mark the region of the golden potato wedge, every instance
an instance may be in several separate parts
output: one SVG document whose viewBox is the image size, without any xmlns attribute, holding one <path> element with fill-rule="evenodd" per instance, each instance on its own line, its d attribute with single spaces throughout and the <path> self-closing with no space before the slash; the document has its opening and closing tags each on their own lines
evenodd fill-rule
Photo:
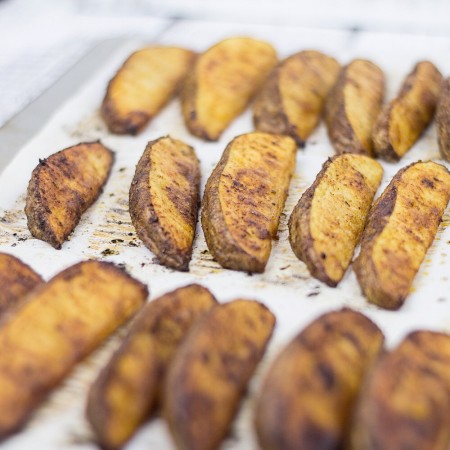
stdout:
<svg viewBox="0 0 450 450">
<path fill-rule="evenodd" d="M 380 110 L 384 94 L 384 75 L 380 68 L 371 62 L 366 60 L 356 59 L 342 69 L 337 82 L 331 91 L 326 101 L 325 116 L 329 137 L 337 153 L 354 153 L 372 156 L 373 150 L 373 145 L 371 136 L 372 130 Z"/>
<path fill-rule="evenodd" d="M 385 356 L 374 368 L 363 387 L 354 418 L 350 446 L 351 450 L 397 450 L 401 449 L 416 450 L 428 449 L 437 450 L 448 450 L 450 443 L 450 430 L 448 426 L 448 419 L 450 412 L 450 336 L 430 331 L 412 332 L 395 350 Z"/>
<path fill-rule="evenodd" d="M 4 253 L 0 253 L 0 316 L 4 317 L 4 314 L 20 306 L 27 294 L 43 282 L 41 276 L 20 260 L 12 255 Z"/>
<path fill-rule="evenodd" d="M 382 350 L 384 341 L 383 334 L 377 326 L 362 314 L 348 309 L 344 309 L 321 316 L 294 338 L 275 360 L 264 379 L 256 405 L 255 423 L 258 440 L 263 450 L 332 450 L 344 448 L 355 402 L 364 377 Z"/>
<path fill-rule="evenodd" d="M 296 154 L 296 143 L 291 137 L 256 132 L 239 136 L 232 140 L 225 150 L 220 161 L 212 173 L 206 185 L 202 206 L 202 224 L 208 248 L 216 260 L 225 268 L 253 272 L 263 272 L 271 251 L 271 240 L 276 236 L 280 215 L 283 209 L 291 177 L 295 168 Z"/>
<path fill-rule="evenodd" d="M 398 309 L 403 303 L 409 292 L 410 287 L 430 245 L 433 241 L 450 196 L 450 174 L 444 166 L 431 162 L 416 162 L 399 171 L 374 205 L 369 215 L 361 244 L 361 251 L 353 266 L 363 292 L 370 302 L 387 309 Z"/>
<path fill-rule="evenodd" d="M 433 119 L 442 82 L 442 76 L 438 69 L 429 61 L 422 61 L 417 63 L 413 70 L 406 78 L 397 97 L 384 107 L 375 124 L 372 136 L 376 155 L 389 161 L 397 161 L 410 149 Z"/>
<path fill-rule="evenodd" d="M 221 134 L 236 117 L 243 112 L 251 98 L 258 90 L 271 70 L 277 62 L 276 50 L 269 44 L 260 40 L 244 37 L 235 37 L 221 41 L 199 56 L 193 70 L 187 80 L 182 93 L 182 110 L 186 126 L 192 134 L 206 140 L 213 141 L 218 140 Z"/>
<path fill-rule="evenodd" d="M 289 220 L 289 241 L 296 256 L 306 264 L 312 276 L 333 287 L 337 285 L 344 275 L 351 261 L 353 254 L 362 234 L 372 201 L 381 181 L 383 170 L 379 163 L 366 156 L 354 154 L 342 154 L 328 160 L 323 166 L 314 183 L 304 193 L 292 213 Z"/>
<path fill-rule="evenodd" d="M 87 416 L 103 449 L 120 449 L 147 418 L 160 399 L 166 371 L 178 347 L 193 324 L 210 310 L 217 302 L 209 290 L 201 286 L 193 284 L 176 290 L 148 303 L 136 318 L 125 340 L 90 389 L 87 407 Z"/>
<path fill-rule="evenodd" d="M 328 93 L 335 83 L 341 66 L 335 59 L 317 51 L 301 51 L 282 61 L 270 74 L 261 91 L 255 99 L 253 107 L 253 119 L 257 130 L 277 134 L 285 134 L 294 138 L 299 146 L 303 147 L 306 140 L 319 123 Z"/>
<path fill-rule="evenodd" d="M 144 243 L 158 258 L 160 263 L 168 267 L 182 271 L 188 271 L 198 214 L 199 193 L 200 185 L 200 167 L 194 149 L 181 141 L 166 136 L 153 141 L 149 142 L 139 162 L 130 188 L 129 201 L 131 219 L 139 237 Z"/>
<path fill-rule="evenodd" d="M 60 249 L 78 223 L 83 213 L 93 204 L 100 194 L 109 176 L 114 159 L 114 154 L 99 142 L 92 142 L 79 144 L 56 153 L 41 161 L 33 171 L 28 187 L 25 210 L 28 221 L 28 227 L 32 235 L 36 238 L 47 242 L 56 249 Z"/>
<path fill-rule="evenodd" d="M 447 161 L 450 161 L 450 77 L 443 81 L 443 85 L 439 97 L 436 115 L 436 119 L 438 134 L 438 143 L 441 157 Z"/>
<path fill-rule="evenodd" d="M 43 284 L 32 292 L 26 302 L 0 330 L 0 345 L 2 349 L 0 356 L 0 438 L 3 438 L 21 427 L 33 411 L 82 358 L 93 350 L 120 325 L 128 319 L 140 308 L 147 298 L 148 292 L 146 287 L 112 264 L 94 261 L 87 261 L 75 265 L 61 272 L 47 283 Z"/>
<path fill-rule="evenodd" d="M 196 53 L 182 48 L 168 47 L 148 47 L 140 50 L 132 54 L 125 62 L 110 82 L 101 108 L 102 115 L 110 131 L 117 134 L 137 134 L 154 118 L 176 93 L 181 87 L 196 58 Z"/>
<path fill-rule="evenodd" d="M 214 307 L 208 314 L 195 325 L 177 353 L 169 369 L 165 388 L 164 409 L 169 428 L 178 448 L 185 450 L 216 450 L 229 431 L 230 427 L 248 383 L 257 365 L 262 357 L 273 330 L 275 318 L 267 308 L 258 302 L 245 300 L 237 300 L 232 302 Z"/>
</svg>

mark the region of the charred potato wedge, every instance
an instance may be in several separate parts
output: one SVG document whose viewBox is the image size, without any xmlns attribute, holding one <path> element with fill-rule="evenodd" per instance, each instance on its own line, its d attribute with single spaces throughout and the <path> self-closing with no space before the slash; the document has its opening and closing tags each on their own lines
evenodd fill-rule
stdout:
<svg viewBox="0 0 450 450">
<path fill-rule="evenodd" d="M 178 347 L 193 324 L 217 303 L 214 297 L 207 289 L 197 285 L 189 285 L 169 293 L 147 304 L 135 320 L 127 337 L 93 385 L 90 391 L 87 408 L 87 416 L 102 447 L 108 449 L 120 449 L 149 415 L 159 401 L 166 371 Z"/>
<path fill-rule="evenodd" d="M 263 272 L 271 251 L 271 240 L 276 236 L 280 215 L 283 209 L 291 177 L 295 168 L 296 148 L 295 141 L 289 137 L 256 132 L 236 137 L 226 148 L 221 159 L 211 175 L 206 185 L 202 207 L 202 224 L 207 244 L 212 255 L 224 268 L 253 272 Z"/>
<path fill-rule="evenodd" d="M 169 370 L 164 399 L 164 409 L 169 428 L 179 449 L 188 450 L 216 450 L 229 431 L 240 402 L 249 381 L 264 352 L 273 330 L 275 318 L 267 308 L 258 302 L 245 300 L 237 300 L 232 302 L 214 307 L 207 315 L 196 324 L 176 355 Z"/>
<path fill-rule="evenodd" d="M 17 308 L 23 301 L 27 294 L 43 282 L 41 276 L 20 260 L 14 256 L 4 253 L 0 253 L 0 316 Z"/>
<path fill-rule="evenodd" d="M 399 171 L 374 205 L 369 215 L 363 236 L 360 253 L 354 264 L 354 270 L 364 294 L 370 302 L 387 309 L 398 309 L 403 303 L 409 292 L 410 287 L 430 245 L 433 241 L 450 196 L 450 174 L 444 166 L 431 162 L 416 162 Z"/>
<path fill-rule="evenodd" d="M 355 450 L 397 450 L 401 449 L 416 450 L 428 449 L 439 450 L 448 450 L 450 443 L 450 431 L 448 425 L 448 418 L 450 414 L 450 336 L 430 331 L 412 332 L 396 349 L 386 356 L 377 364 L 367 380 L 361 394 L 352 429 L 350 449 Z"/>
<path fill-rule="evenodd" d="M 437 128 L 438 132 L 438 143 L 441 157 L 447 161 L 450 161 L 450 76 L 443 83 L 439 98 L 436 115 Z"/>
<path fill-rule="evenodd" d="M 137 166 L 130 190 L 129 201 L 131 219 L 139 237 L 144 243 L 158 258 L 161 264 L 171 268 L 183 271 L 188 271 L 198 214 L 200 179 L 200 170 L 199 163 L 193 148 L 178 140 L 166 136 L 155 141 L 149 142 Z"/>
<path fill-rule="evenodd" d="M 417 64 L 405 80 L 397 97 L 384 108 L 378 118 L 373 131 L 373 142 L 376 155 L 389 161 L 397 161 L 410 149 L 433 119 L 442 82 L 442 76 L 438 69 L 430 62 L 422 61 Z"/>
<path fill-rule="evenodd" d="M 299 146 L 303 147 L 306 140 L 319 123 L 328 93 L 335 83 L 340 69 L 339 63 L 333 58 L 316 51 L 302 51 L 291 56 L 280 63 L 272 72 L 265 83 L 261 91 L 256 98 L 253 107 L 253 116 L 256 129 L 265 132 L 288 135 L 294 138 Z"/>
<path fill-rule="evenodd" d="M 56 249 L 60 249 L 78 223 L 83 213 L 93 204 L 100 194 L 109 176 L 114 159 L 114 154 L 99 142 L 92 142 L 79 144 L 56 153 L 41 161 L 33 171 L 27 192 L 25 211 L 28 221 L 28 228 L 33 236 L 48 243 Z"/>
<path fill-rule="evenodd" d="M 381 181 L 383 170 L 380 164 L 372 159 L 363 155 L 343 154 L 327 160 L 312 186 L 305 191 L 292 213 L 289 220 L 289 238 L 291 246 L 296 256 L 306 264 L 312 276 L 333 287 L 337 285 L 344 275 L 351 262 L 353 254 L 362 234 L 372 201 Z"/>
<path fill-rule="evenodd" d="M 0 438 L 3 438 L 21 427 L 33 411 L 70 371 L 81 360 L 94 349 L 120 325 L 132 316 L 144 303 L 148 294 L 147 288 L 118 268 L 111 264 L 94 261 L 89 261 L 74 265 L 60 273 L 47 283 L 43 284 L 32 292 L 26 302 L 4 326 L 0 328 L 0 343 L 2 350 L 0 357 Z"/>
<path fill-rule="evenodd" d="M 338 154 L 345 153 L 354 153 L 372 156 L 373 148 L 371 134 L 382 104 L 384 93 L 384 75 L 380 68 L 371 62 L 366 60 L 356 59 L 341 70 L 337 82 L 327 98 L 325 110 L 325 117 L 329 136 L 332 144 Z"/>
<path fill-rule="evenodd" d="M 128 58 L 108 85 L 107 91 L 101 107 L 101 113 L 110 131 L 117 134 L 129 134 L 134 135 L 140 132 L 160 111 L 176 93 L 181 87 L 196 58 L 196 54 L 186 49 L 166 47 L 151 47 L 142 49 L 134 53 Z"/>
<path fill-rule="evenodd" d="M 215 45 L 198 57 L 194 69 L 187 80 L 182 93 L 182 110 L 186 126 L 192 134 L 205 140 L 214 141 L 218 140 L 221 134 L 236 117 L 244 111 L 251 98 L 258 90 L 271 70 L 277 62 L 276 52 L 272 46 L 265 42 L 250 38 L 242 37 L 237 37 L 224 40 Z"/>
<path fill-rule="evenodd" d="M 345 309 L 323 315 L 304 330 L 281 352 L 267 373 L 257 400 L 255 422 L 258 439 L 262 450 L 332 450 L 344 448 L 355 402 L 364 376 L 382 350 L 384 338 L 379 328 L 362 314 Z"/>
</svg>

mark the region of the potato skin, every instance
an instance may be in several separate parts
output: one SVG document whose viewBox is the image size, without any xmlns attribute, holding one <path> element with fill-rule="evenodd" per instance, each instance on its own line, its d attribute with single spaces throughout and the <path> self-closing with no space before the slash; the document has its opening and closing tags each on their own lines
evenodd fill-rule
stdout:
<svg viewBox="0 0 450 450">
<path fill-rule="evenodd" d="M 261 450 L 333 450 L 343 448 L 351 419 L 354 406 L 363 378 L 382 350 L 384 338 L 382 333 L 376 325 L 363 315 L 348 309 L 344 309 L 325 314 L 317 319 L 293 339 L 274 361 L 265 377 L 256 403 L 255 416 L 256 431 Z"/>
<path fill-rule="evenodd" d="M 307 139 L 319 122 L 327 95 L 335 83 L 341 66 L 335 59 L 317 51 L 301 51 L 284 60 L 272 71 L 260 92 L 255 99 L 253 106 L 253 116 L 255 127 L 258 131 L 288 135 L 294 138 L 299 146 L 303 147 Z"/>
<path fill-rule="evenodd" d="M 207 315 L 196 324 L 176 355 L 169 370 L 165 391 L 164 404 L 165 417 L 178 449 L 187 450 L 216 450 L 229 431 L 230 427 L 248 383 L 256 367 L 263 355 L 267 344 L 272 334 L 275 321 L 273 314 L 264 306 L 258 302 L 238 299 L 232 302 L 214 307 Z"/>
<path fill-rule="evenodd" d="M 149 142 L 136 168 L 129 195 L 130 215 L 139 237 L 144 243 L 158 258 L 161 264 L 180 271 L 188 271 L 198 214 L 200 179 L 200 167 L 194 149 L 181 141 L 167 137 L 163 137 L 156 140 Z"/>
<path fill-rule="evenodd" d="M 427 449 L 434 450 L 447 450 L 450 443 L 450 431 L 448 427 L 448 419 L 450 412 L 450 336 L 430 331 L 417 331 L 408 335 L 398 347 L 382 358 L 369 375 L 364 385 L 354 416 L 351 437 L 350 450 L 398 450 L 402 449 L 415 450 Z"/>
<path fill-rule="evenodd" d="M 378 118 L 373 131 L 374 148 L 376 155 L 389 161 L 398 161 L 412 146 L 419 138 L 422 133 L 430 123 L 435 113 L 439 93 L 442 82 L 442 76 L 438 69 L 429 61 L 420 61 L 405 80 L 397 97 L 384 107 Z"/>
<path fill-rule="evenodd" d="M 4 253 L 0 253 L 0 315 L 1 317 L 15 309 L 21 304 L 29 293 L 43 282 L 43 278 L 27 265 L 17 258 L 12 255 Z"/>
<path fill-rule="evenodd" d="M 450 77 L 443 82 L 441 91 L 439 95 L 439 99 L 436 114 L 436 119 L 438 135 L 438 143 L 441 157 L 446 161 L 450 161 Z"/>
<path fill-rule="evenodd" d="M 368 60 L 356 59 L 342 69 L 339 75 L 338 80 L 327 98 L 325 110 L 325 116 L 329 137 L 334 148 L 337 153 L 354 153 L 372 156 L 373 148 L 371 133 L 381 107 L 384 94 L 384 75 L 380 68 Z"/>
<path fill-rule="evenodd" d="M 246 37 L 233 37 L 219 42 L 210 48 L 198 57 L 194 68 L 187 80 L 182 93 L 182 111 L 186 126 L 193 135 L 208 141 L 215 141 L 219 139 L 222 133 L 235 118 L 244 111 L 251 98 L 258 90 L 271 70 L 277 62 L 276 50 L 266 42 Z"/>
<path fill-rule="evenodd" d="M 148 47 L 140 50 L 132 54 L 124 63 L 109 83 L 101 108 L 102 115 L 110 131 L 117 134 L 127 134 L 136 135 L 148 124 L 180 89 L 196 58 L 196 54 L 189 50 L 171 47 Z"/>
<path fill-rule="evenodd" d="M 251 272 L 263 272 L 271 252 L 271 240 L 276 236 L 280 215 L 283 209 L 291 177 L 295 167 L 296 149 L 295 140 L 285 136 L 256 132 L 238 136 L 229 143 L 216 167 L 207 182 L 203 199 L 201 220 L 208 248 L 220 265 L 226 268 Z"/>
<path fill-rule="evenodd" d="M 381 181 L 383 170 L 380 164 L 372 159 L 363 155 L 343 154 L 334 157 L 325 162 L 313 185 L 306 190 L 291 214 L 289 221 L 289 241 L 294 252 L 299 259 L 305 262 L 312 276 L 332 287 L 337 286 L 351 262 L 352 257 L 363 231 L 373 198 Z"/>
<path fill-rule="evenodd" d="M 114 153 L 104 146 L 99 142 L 81 143 L 58 152 L 39 162 L 38 166 L 34 169 L 28 186 L 25 210 L 28 221 L 28 227 L 32 235 L 36 238 L 47 242 L 56 249 L 60 249 L 78 223 L 82 215 L 95 201 L 99 196 L 109 176 L 114 160 Z"/>
<path fill-rule="evenodd" d="M 30 294 L 28 300 L 0 330 L 0 343 L 2 350 L 0 357 L 0 439 L 21 428 L 33 411 L 72 369 L 81 360 L 95 348 L 120 325 L 128 319 L 140 308 L 147 298 L 148 292 L 146 287 L 112 264 L 94 261 L 87 261 L 72 266 L 57 275 L 47 283 L 41 285 Z"/>
<path fill-rule="evenodd" d="M 87 407 L 87 416 L 103 449 L 120 449 L 149 415 L 160 399 L 166 371 L 176 351 L 191 327 L 213 307 L 217 302 L 209 290 L 201 286 L 192 284 L 166 294 L 147 304 L 136 318 L 125 340 L 96 380 L 90 390 Z"/>
<path fill-rule="evenodd" d="M 370 302 L 387 309 L 398 309 L 403 303 L 409 292 L 410 287 L 430 245 L 433 241 L 450 196 L 450 174 L 444 166 L 431 162 L 416 162 L 402 169 L 396 174 L 389 185 L 375 203 L 370 212 L 365 230 L 363 234 L 360 253 L 353 266 L 359 283 L 365 295 Z"/>
</svg>

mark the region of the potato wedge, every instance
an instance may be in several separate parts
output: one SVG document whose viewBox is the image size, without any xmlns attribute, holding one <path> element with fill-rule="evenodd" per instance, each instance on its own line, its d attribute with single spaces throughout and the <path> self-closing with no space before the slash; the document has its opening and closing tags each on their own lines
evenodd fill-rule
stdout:
<svg viewBox="0 0 450 450">
<path fill-rule="evenodd" d="M 280 354 L 270 368 L 263 382 L 256 406 L 255 424 L 258 440 L 263 450 L 333 450 L 343 448 L 358 393 L 365 375 L 383 349 L 383 334 L 377 326 L 362 314 L 348 309 L 344 309 L 321 316 L 294 338 L 291 342 Z"/>
<path fill-rule="evenodd" d="M 0 253 L 0 316 L 3 317 L 8 312 L 20 306 L 27 294 L 43 282 L 42 277 L 19 259 L 10 254 Z"/>
<path fill-rule="evenodd" d="M 441 157 L 446 161 L 450 161 L 450 77 L 443 81 L 443 85 L 439 97 L 436 115 L 436 119 L 438 135 L 438 143 Z"/>
<path fill-rule="evenodd" d="M 413 70 L 406 78 L 397 97 L 384 107 L 375 124 L 372 136 L 376 155 L 389 161 L 397 161 L 410 149 L 433 119 L 442 82 L 442 76 L 438 69 L 429 61 L 422 61 L 417 63 Z"/>
<path fill-rule="evenodd" d="M 384 75 L 380 68 L 371 62 L 366 60 L 356 59 L 342 69 L 337 82 L 327 98 L 325 110 L 325 117 L 329 136 L 332 144 L 338 154 L 345 153 L 354 153 L 372 156 L 373 150 L 372 137 L 371 139 L 372 130 L 380 110 L 384 94 Z"/>
<path fill-rule="evenodd" d="M 380 164 L 372 159 L 363 155 L 343 154 L 328 160 L 323 166 L 314 183 L 304 193 L 292 213 L 289 220 L 289 238 L 291 246 L 296 256 L 306 264 L 312 276 L 333 287 L 337 285 L 344 275 L 351 262 L 353 254 L 362 234 L 372 201 L 381 181 L 383 170 Z"/>
<path fill-rule="evenodd" d="M 56 153 L 41 161 L 33 171 L 28 187 L 25 210 L 28 221 L 28 227 L 32 235 L 36 238 L 47 242 L 56 249 L 60 249 L 78 223 L 83 213 L 93 204 L 100 194 L 109 176 L 114 159 L 114 154 L 99 142 L 92 142 L 79 144 Z"/>
<path fill-rule="evenodd" d="M 232 302 L 214 307 L 207 315 L 196 324 L 176 355 L 168 372 L 164 401 L 164 409 L 169 428 L 178 448 L 186 450 L 216 450 L 229 431 L 240 402 L 249 381 L 264 352 L 273 330 L 275 318 L 267 308 L 258 302 L 245 300 L 237 300 Z"/>
<path fill-rule="evenodd" d="M 201 286 L 193 284 L 176 290 L 148 303 L 136 318 L 125 340 L 90 389 L 87 407 L 87 416 L 103 449 L 120 449 L 147 418 L 160 399 L 166 371 L 177 349 L 191 327 L 214 306 L 217 302 L 209 290 Z"/>
<path fill-rule="evenodd" d="M 236 137 L 226 148 L 219 162 L 207 182 L 202 205 L 202 224 L 208 248 L 216 260 L 225 268 L 253 272 L 263 272 L 271 251 L 271 240 L 276 236 L 280 215 L 283 209 L 291 177 L 295 168 L 296 154 L 296 143 L 291 137 L 255 132 Z"/>
<path fill-rule="evenodd" d="M 181 87 L 196 58 L 196 53 L 182 48 L 168 47 L 148 47 L 140 50 L 132 54 L 125 62 L 110 82 L 101 108 L 102 115 L 110 131 L 117 134 L 129 134 L 134 135 L 140 132 L 160 111 L 176 93 Z"/>
<path fill-rule="evenodd" d="M 33 411 L 70 371 L 82 359 L 95 348 L 120 325 L 128 319 L 140 308 L 147 298 L 148 292 L 146 287 L 112 264 L 94 261 L 87 261 L 75 265 L 61 272 L 47 283 L 40 286 L 31 293 L 26 302 L 0 330 L 0 345 L 2 349 L 0 356 L 0 438 L 3 438 L 21 427 Z"/>
<path fill-rule="evenodd" d="M 306 140 L 319 123 L 328 93 L 335 83 L 341 66 L 335 59 L 317 51 L 301 51 L 282 61 L 271 73 L 260 92 L 255 99 L 253 107 L 253 119 L 257 130 L 277 134 L 285 134 L 294 138 L 299 146 L 303 147 Z"/>
<path fill-rule="evenodd" d="M 419 331 L 409 334 L 395 350 L 385 356 L 374 368 L 363 388 L 353 421 L 350 449 L 355 450 L 397 450 L 401 449 L 416 450 L 428 449 L 437 450 L 448 450 L 450 443 L 450 430 L 448 426 L 448 419 L 450 412 L 450 336 L 430 331 Z"/>
<path fill-rule="evenodd" d="M 200 167 L 194 149 L 181 141 L 166 136 L 153 141 L 149 142 L 139 162 L 130 188 L 129 201 L 131 218 L 139 237 L 144 243 L 158 258 L 160 263 L 168 267 L 182 271 L 188 271 L 198 214 L 199 193 L 200 185 Z"/>
<path fill-rule="evenodd" d="M 410 287 L 430 245 L 433 241 L 450 196 L 450 174 L 444 166 L 431 162 L 416 162 L 400 170 L 374 205 L 369 215 L 362 239 L 361 251 L 353 266 L 363 292 L 370 302 L 387 309 L 398 309 L 403 303 L 409 292 Z"/>
<path fill-rule="evenodd" d="M 218 140 L 221 134 L 236 117 L 243 112 L 251 98 L 258 90 L 271 70 L 277 62 L 276 52 L 270 44 L 255 39 L 244 37 L 236 37 L 224 40 L 218 43 L 199 56 L 194 69 L 187 80 L 182 93 L 182 110 L 186 126 L 192 134 L 205 140 L 214 141 Z"/>
</svg>

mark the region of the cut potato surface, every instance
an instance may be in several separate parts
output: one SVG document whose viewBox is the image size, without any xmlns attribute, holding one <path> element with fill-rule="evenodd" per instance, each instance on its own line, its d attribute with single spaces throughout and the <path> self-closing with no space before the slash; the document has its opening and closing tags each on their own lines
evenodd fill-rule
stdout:
<svg viewBox="0 0 450 450">
<path fill-rule="evenodd" d="M 436 119 L 438 134 L 438 143 L 441 157 L 446 161 L 450 161 L 450 77 L 444 81 L 440 92 L 436 115 Z"/>
</svg>

